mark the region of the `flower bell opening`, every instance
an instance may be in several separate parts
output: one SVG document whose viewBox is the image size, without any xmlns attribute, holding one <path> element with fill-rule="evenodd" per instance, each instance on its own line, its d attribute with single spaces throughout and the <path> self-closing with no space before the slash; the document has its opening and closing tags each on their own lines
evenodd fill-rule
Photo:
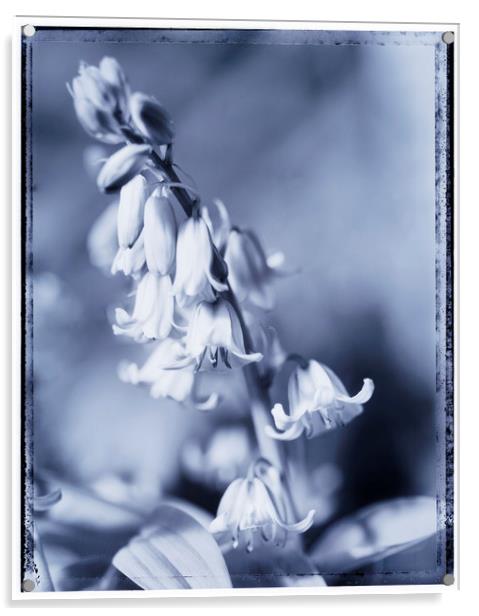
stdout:
<svg viewBox="0 0 479 616">
<path fill-rule="evenodd" d="M 281 481 L 272 481 L 275 471 L 267 461 L 259 459 L 251 465 L 246 478 L 235 479 L 227 488 L 220 501 L 216 517 L 210 525 L 210 532 L 214 534 L 220 542 L 229 537 L 233 550 L 243 543 L 248 552 L 253 551 L 255 545 L 264 542 L 272 542 L 278 546 L 285 546 L 290 534 L 300 534 L 306 532 L 313 524 L 315 511 L 311 510 L 302 520 L 295 522 L 288 521 L 288 513 L 287 498 Z M 268 468 L 267 472 L 263 471 L 265 464 Z"/>
<path fill-rule="evenodd" d="M 362 405 L 370 400 L 374 391 L 374 382 L 370 379 L 364 379 L 362 389 L 354 396 L 350 396 L 340 379 L 331 369 L 312 359 L 305 366 L 299 365 L 295 368 L 289 379 L 288 388 L 289 413 L 286 413 L 281 404 L 275 404 L 272 410 L 272 414 L 276 430 L 269 426 L 265 428 L 267 435 L 278 440 L 293 440 L 305 433 L 309 439 L 325 432 L 345 425 L 362 413 L 363 409 Z"/>
<path fill-rule="evenodd" d="M 196 369 L 200 370 L 206 362 L 215 368 L 222 364 L 227 368 L 232 368 L 232 363 L 238 363 L 243 364 L 261 361 L 263 354 L 256 352 L 246 352 L 241 324 L 234 308 L 229 301 L 219 298 L 213 302 L 201 301 L 195 309 L 187 330 L 185 338 L 185 347 L 189 357 L 196 365 Z"/>
</svg>

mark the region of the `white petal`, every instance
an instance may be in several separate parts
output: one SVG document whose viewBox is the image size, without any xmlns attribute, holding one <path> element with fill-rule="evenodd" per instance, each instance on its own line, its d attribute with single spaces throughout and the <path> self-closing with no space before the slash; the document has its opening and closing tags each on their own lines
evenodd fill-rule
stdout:
<svg viewBox="0 0 479 616">
<path fill-rule="evenodd" d="M 368 402 L 372 396 L 374 391 L 374 383 L 371 379 L 367 378 L 363 380 L 363 385 L 360 391 L 356 395 L 351 397 L 340 393 L 336 393 L 336 399 L 343 402 L 357 404 L 362 404 Z"/>
<path fill-rule="evenodd" d="M 297 421 L 290 416 L 285 413 L 283 405 L 279 403 L 276 403 L 273 408 L 271 412 L 274 420 L 275 425 L 278 430 L 285 430 Z"/>
<path fill-rule="evenodd" d="M 146 179 L 141 175 L 136 176 L 121 188 L 119 201 L 117 229 L 119 246 L 124 249 L 131 248 L 138 237 L 143 226 L 143 213 L 148 193 L 148 185 Z"/>
<path fill-rule="evenodd" d="M 208 529 L 210 533 L 215 534 L 223 533 L 228 531 L 228 517 L 226 513 L 223 513 L 215 518 L 210 524 Z"/>
<path fill-rule="evenodd" d="M 304 428 L 304 424 L 300 421 L 298 421 L 289 428 L 283 432 L 278 432 L 274 430 L 272 426 L 265 426 L 265 431 L 266 435 L 273 439 L 285 441 L 294 440 L 302 435 Z"/>
<path fill-rule="evenodd" d="M 176 236 L 177 232 L 176 221 L 172 207 L 167 197 L 160 195 L 156 190 L 146 202 L 144 216 L 144 240 L 146 261 L 149 271 L 164 275 L 168 274 L 172 268 L 174 263 L 176 248 Z"/>
</svg>

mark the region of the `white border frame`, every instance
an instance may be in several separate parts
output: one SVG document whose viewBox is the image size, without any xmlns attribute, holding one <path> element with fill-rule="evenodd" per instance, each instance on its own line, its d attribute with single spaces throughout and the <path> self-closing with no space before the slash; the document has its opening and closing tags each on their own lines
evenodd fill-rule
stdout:
<svg viewBox="0 0 479 616">
<path fill-rule="evenodd" d="M 425 594 L 448 594 L 459 589 L 458 468 L 458 419 L 459 411 L 458 344 L 459 340 L 458 317 L 458 219 L 459 104 L 458 97 L 459 67 L 459 23 L 401 22 L 306 21 L 296 20 L 247 20 L 237 19 L 217 20 L 180 18 L 78 17 L 48 17 L 32 15 L 19 15 L 14 18 L 12 61 L 12 545 L 12 600 L 89 599 L 132 599 L 188 597 L 277 596 Z M 22 214 L 21 191 L 22 176 L 21 167 L 21 43 L 22 27 L 30 24 L 36 26 L 116 28 L 183 28 L 248 29 L 258 27 L 281 30 L 410 31 L 453 31 L 455 38 L 454 76 L 454 194 L 454 251 L 454 383 L 454 553 L 455 581 L 451 586 L 437 585 L 358 586 L 304 588 L 280 588 L 161 590 L 42 592 L 21 592 L 17 577 L 21 567 L 20 551 L 21 529 L 21 367 L 20 357 L 21 324 L 21 226 Z"/>
</svg>

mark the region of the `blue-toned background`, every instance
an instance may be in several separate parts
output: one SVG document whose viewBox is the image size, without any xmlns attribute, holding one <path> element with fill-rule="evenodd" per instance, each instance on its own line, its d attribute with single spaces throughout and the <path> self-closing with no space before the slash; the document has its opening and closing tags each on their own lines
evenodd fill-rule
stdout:
<svg viewBox="0 0 479 616">
<path fill-rule="evenodd" d="M 210 435 L 216 423 L 229 424 L 242 418 L 247 402 L 240 385 L 232 382 L 227 407 L 207 418 L 171 402 L 151 400 L 147 392 L 119 382 L 116 371 L 119 360 L 141 358 L 141 351 L 112 335 L 108 316 L 129 290 L 121 276 L 107 277 L 90 263 L 87 248 L 89 229 L 112 199 L 98 194 L 91 160 L 101 155 L 78 124 L 65 84 L 75 76 L 80 59 L 96 65 L 105 54 L 118 58 L 133 88 L 156 96 L 170 112 L 176 124 L 175 160 L 195 178 L 205 202 L 219 196 L 227 205 L 235 222 L 255 229 L 269 252 L 283 250 L 288 266 L 300 273 L 277 283 L 277 308 L 271 317 L 287 350 L 313 357 L 333 367 L 350 390 L 359 390 L 363 377 L 373 377 L 377 390 L 362 416 L 344 430 L 308 443 L 307 455 L 311 469 L 323 464 L 325 483 L 335 483 L 334 505 L 324 503 L 334 518 L 379 499 L 403 495 L 436 494 L 434 391 L 435 387 L 435 177 L 434 154 L 434 47 L 422 43 L 345 45 L 262 44 L 260 35 L 252 33 L 250 43 L 208 42 L 148 42 L 103 42 L 91 33 L 76 37 L 42 31 L 32 45 L 34 348 L 34 451 L 36 472 L 47 471 L 101 494 L 125 498 L 125 484 L 135 491 L 139 506 L 152 507 L 162 494 L 189 496 L 214 511 L 220 492 L 213 487 L 205 492 L 185 470 L 182 458 L 185 440 Z M 284 396 L 285 374 L 277 385 L 277 396 Z"/>
</svg>

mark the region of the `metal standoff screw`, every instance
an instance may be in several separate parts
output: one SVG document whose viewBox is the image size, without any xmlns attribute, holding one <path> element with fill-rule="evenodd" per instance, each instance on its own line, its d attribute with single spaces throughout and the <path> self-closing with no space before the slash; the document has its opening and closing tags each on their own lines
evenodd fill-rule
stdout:
<svg viewBox="0 0 479 616">
<path fill-rule="evenodd" d="M 35 27 L 32 25 L 28 24 L 23 27 L 23 32 L 25 36 L 30 37 L 34 36 L 34 35 L 36 31 Z"/>
<path fill-rule="evenodd" d="M 33 580 L 26 578 L 28 579 L 24 579 L 22 583 L 22 590 L 25 592 L 31 592 L 34 590 L 35 586 L 35 584 Z"/>
<path fill-rule="evenodd" d="M 445 574 L 443 578 L 443 584 L 447 586 L 453 585 L 455 580 L 455 579 L 453 574 Z"/>
<path fill-rule="evenodd" d="M 442 39 L 445 44 L 452 44 L 454 41 L 454 32 L 450 31 L 447 31 L 442 34 Z"/>
</svg>

